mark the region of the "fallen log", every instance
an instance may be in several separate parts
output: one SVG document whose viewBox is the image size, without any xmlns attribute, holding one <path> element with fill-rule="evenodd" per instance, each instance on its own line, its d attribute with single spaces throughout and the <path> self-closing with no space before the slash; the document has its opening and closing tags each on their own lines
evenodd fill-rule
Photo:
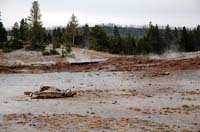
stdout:
<svg viewBox="0 0 200 132">
<path fill-rule="evenodd" d="M 32 100 L 33 99 L 42 99 L 57 98 L 61 98 L 72 97 L 76 95 L 76 92 L 69 90 L 70 89 L 65 90 L 61 90 L 57 88 L 49 86 L 45 86 L 41 87 L 39 91 L 32 92 L 30 91 L 25 91 L 24 94 L 30 96 Z"/>
</svg>

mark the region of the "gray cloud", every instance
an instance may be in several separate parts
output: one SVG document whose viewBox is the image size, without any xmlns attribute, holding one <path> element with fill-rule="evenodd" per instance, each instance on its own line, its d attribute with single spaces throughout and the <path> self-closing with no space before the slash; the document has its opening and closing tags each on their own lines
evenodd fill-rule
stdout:
<svg viewBox="0 0 200 132">
<path fill-rule="evenodd" d="M 200 5 L 200 0 L 102 0 L 98 1 L 92 0 L 55 0 L 39 0 L 40 5 L 41 9 L 43 24 L 47 27 L 56 26 L 60 25 L 65 26 L 73 12 L 78 18 L 80 24 L 88 23 L 90 24 L 109 23 L 113 23 L 125 25 L 141 25 L 148 24 L 149 20 L 160 25 L 164 25 L 169 24 L 175 26 L 182 26 L 184 25 L 192 27 L 200 23 L 200 8 L 197 6 Z M 0 11 L 2 11 L 2 20 L 6 27 L 11 27 L 15 21 L 19 21 L 20 19 L 28 16 L 31 6 L 32 0 L 0 0 Z"/>
</svg>

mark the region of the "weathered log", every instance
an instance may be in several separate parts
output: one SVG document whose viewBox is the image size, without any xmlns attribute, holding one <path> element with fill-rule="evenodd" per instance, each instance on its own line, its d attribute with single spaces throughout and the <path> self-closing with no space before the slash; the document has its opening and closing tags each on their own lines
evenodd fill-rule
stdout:
<svg viewBox="0 0 200 132">
<path fill-rule="evenodd" d="M 43 86 L 38 90 L 40 91 L 31 92 L 27 91 L 23 93 L 26 95 L 28 95 L 32 98 L 30 99 L 42 99 L 55 98 L 59 98 L 72 97 L 76 95 L 76 92 L 72 92 L 72 91 L 68 89 L 66 90 L 61 90 L 57 88 L 49 86 Z"/>
</svg>

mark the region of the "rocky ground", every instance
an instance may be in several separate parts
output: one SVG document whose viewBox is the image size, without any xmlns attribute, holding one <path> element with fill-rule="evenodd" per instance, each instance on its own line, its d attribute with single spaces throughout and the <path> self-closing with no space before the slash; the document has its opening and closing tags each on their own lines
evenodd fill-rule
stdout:
<svg viewBox="0 0 200 132">
<path fill-rule="evenodd" d="M 160 56 L 116 56 L 102 53 L 87 51 L 87 56 L 92 56 L 92 58 L 106 58 L 107 60 L 99 63 L 74 65 L 70 64 L 64 59 L 57 56 L 49 57 L 41 57 L 37 53 L 33 55 L 27 54 L 32 57 L 31 65 L 26 65 L 30 62 L 27 56 L 23 56 L 22 60 L 19 54 L 18 59 L 15 52 L 10 54 L 1 53 L 1 60 L 0 73 L 0 132 L 25 132 L 29 131 L 36 132 L 40 131 L 47 132 L 78 132 L 136 132 L 140 131 L 165 132 L 200 132 L 200 52 L 193 53 L 167 54 Z M 77 92 L 77 95 L 71 98 L 53 99 L 31 99 L 27 96 L 23 95 L 24 91 L 38 90 L 39 87 L 45 85 L 54 86 L 61 89 L 65 89 L 69 88 Z M 81 56 L 82 51 L 74 51 Z M 15 64 L 17 60 L 21 60 L 20 64 Z M 11 54 L 15 54 L 13 61 Z"/>
</svg>

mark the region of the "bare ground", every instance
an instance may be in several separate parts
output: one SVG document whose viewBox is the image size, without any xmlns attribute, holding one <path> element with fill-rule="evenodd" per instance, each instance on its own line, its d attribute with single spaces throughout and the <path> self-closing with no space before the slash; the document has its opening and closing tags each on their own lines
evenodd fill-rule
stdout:
<svg viewBox="0 0 200 132">
<path fill-rule="evenodd" d="M 65 60 L 57 61 L 61 59 L 55 56 L 55 64 L 48 65 L 44 64 L 34 65 L 1 65 L 1 69 L 0 82 L 0 130 L 3 132 L 9 132 L 14 131 L 19 132 L 34 131 L 32 132 L 42 131 L 46 132 L 55 131 L 61 132 L 65 131 L 74 132 L 78 131 L 83 132 L 132 132 L 145 131 L 162 132 L 166 131 L 171 132 L 200 132 L 200 102 L 199 98 L 200 94 L 200 63 L 199 52 L 194 53 L 185 53 L 174 56 L 152 56 L 148 57 L 140 56 L 110 56 L 107 54 L 102 57 L 100 52 L 96 57 L 108 58 L 108 60 L 100 63 L 83 65 L 69 65 Z M 78 93 L 75 97 L 71 98 L 42 100 L 32 100 L 28 97 L 24 96 L 23 92 L 29 90 L 36 90 L 43 85 L 55 86 L 63 89 L 70 88 Z M 30 62 L 38 62 L 38 60 Z"/>
</svg>

